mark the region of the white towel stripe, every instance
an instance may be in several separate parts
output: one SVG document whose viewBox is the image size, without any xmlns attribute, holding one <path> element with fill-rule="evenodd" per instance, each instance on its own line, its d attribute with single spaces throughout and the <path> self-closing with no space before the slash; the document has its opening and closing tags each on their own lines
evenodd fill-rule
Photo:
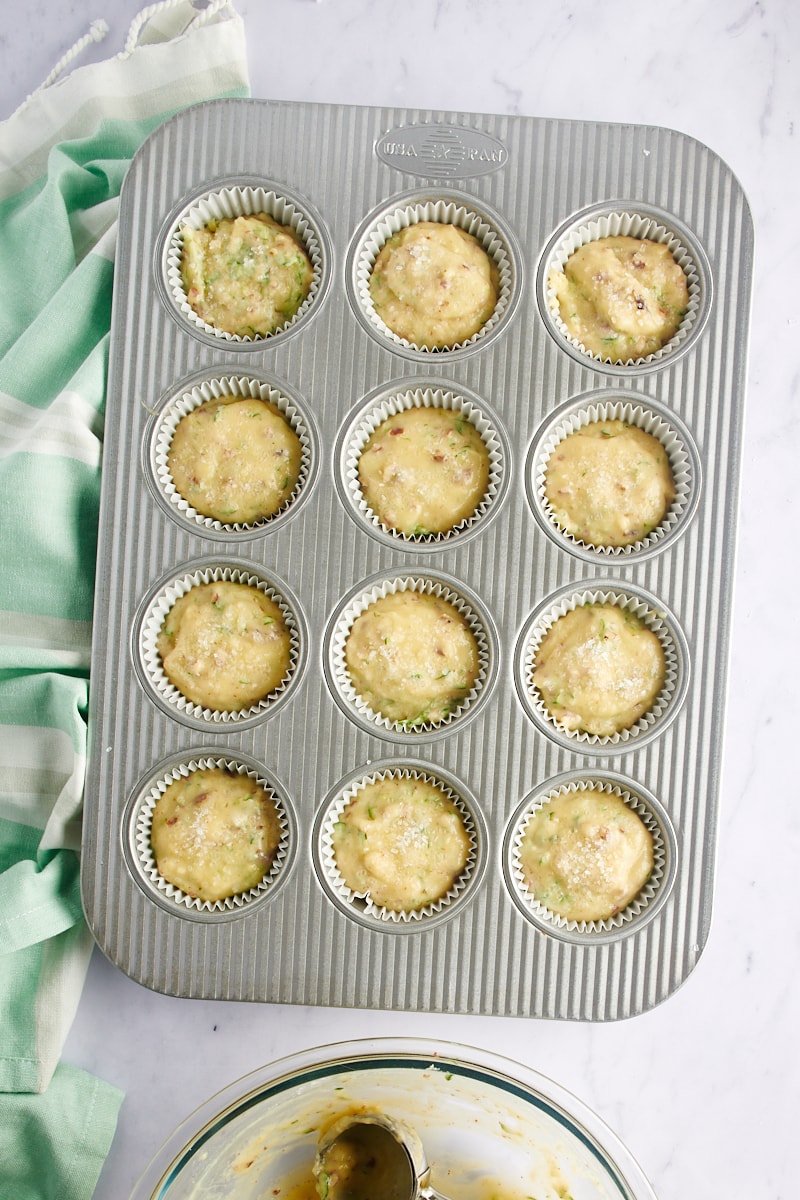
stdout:
<svg viewBox="0 0 800 1200">
<path fill-rule="evenodd" d="M 36 409 L 0 391 L 0 458 L 16 453 L 52 455 L 73 459 L 93 467 L 99 466 L 101 455 L 102 416 L 76 391 L 62 391 L 46 409 Z"/>
</svg>

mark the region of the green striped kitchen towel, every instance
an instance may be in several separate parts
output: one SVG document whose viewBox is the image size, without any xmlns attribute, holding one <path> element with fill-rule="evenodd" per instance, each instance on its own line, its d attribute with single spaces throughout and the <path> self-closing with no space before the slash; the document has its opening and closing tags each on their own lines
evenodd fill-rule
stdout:
<svg viewBox="0 0 800 1200">
<path fill-rule="evenodd" d="M 111 59 L 64 73 L 85 41 L 101 38 L 107 28 L 99 21 L 42 86 L 0 128 L 0 789 L 0 1198 L 77 1200 L 91 1195 L 111 1141 L 122 1096 L 117 1089 L 59 1061 L 81 992 L 92 945 L 82 914 L 79 887 L 80 821 L 86 750 L 86 720 L 97 514 L 118 196 L 124 175 L 136 148 L 161 121 L 187 105 L 215 97 L 249 95 L 243 23 L 227 0 L 167 0 L 143 10 L 132 24 L 124 49 Z"/>
</svg>

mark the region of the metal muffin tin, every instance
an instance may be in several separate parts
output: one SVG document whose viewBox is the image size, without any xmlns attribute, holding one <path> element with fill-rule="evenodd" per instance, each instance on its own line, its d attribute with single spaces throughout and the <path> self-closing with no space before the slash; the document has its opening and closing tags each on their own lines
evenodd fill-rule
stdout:
<svg viewBox="0 0 800 1200">
<path fill-rule="evenodd" d="M 123 187 L 115 283 L 97 572 L 82 866 L 84 909 L 99 946 L 125 973 L 154 990 L 190 997 L 593 1020 L 624 1018 L 647 1010 L 670 995 L 690 974 L 707 940 L 712 907 L 753 251 L 752 225 L 745 197 L 728 167 L 704 146 L 670 129 L 443 112 L 233 100 L 195 106 L 161 125 L 138 152 Z M 412 920 L 376 919 L 328 876 L 327 817 L 354 779 L 395 771 L 442 779 L 470 819 L 471 871 L 455 898 Z M 341 687 L 341 623 L 371 590 L 412 586 L 456 597 L 480 627 L 481 678 L 473 696 L 443 725 L 410 732 L 374 718 Z M 658 834 L 659 871 L 629 919 L 574 930 L 537 912 L 520 891 L 513 860 L 517 825 L 548 793 L 598 780 L 626 796 Z M 160 678 L 152 653 L 155 607 L 194 578 L 249 578 L 285 603 L 295 643 L 292 676 L 281 693 L 232 720 L 180 702 Z M 611 597 L 643 614 L 665 644 L 670 676 L 650 719 L 619 739 L 570 736 L 552 726 L 527 692 L 525 660 L 539 624 L 582 597 Z M 281 807 L 284 843 L 279 864 L 258 894 L 208 909 L 162 885 L 147 848 L 147 814 L 162 781 L 198 763 L 228 762 L 269 784 Z M 309 237 L 315 276 L 311 298 L 291 325 L 266 338 L 221 337 L 186 313 L 174 264 L 181 220 L 245 195 L 264 198 Z M 440 402 L 475 413 L 492 446 L 492 492 L 477 517 L 445 537 L 396 537 L 365 508 L 353 479 L 354 441 L 381 405 Z M 547 275 L 561 254 L 599 228 L 651 229 L 677 249 L 691 282 L 691 312 L 674 342 L 652 359 L 625 365 L 594 360 L 565 338 L 548 305 Z M 200 519 L 171 492 L 163 448 L 174 413 L 233 381 L 243 395 L 273 397 L 302 432 L 304 467 L 297 493 L 274 519 L 237 529 Z M 662 433 L 679 480 L 677 505 L 662 531 L 625 552 L 602 552 L 551 529 L 540 486 L 546 444 L 595 411 L 620 413 Z M 370 309 L 364 281 L 378 242 L 399 223 L 432 216 L 474 228 L 499 266 L 502 302 L 485 332 L 451 351 L 426 351 L 387 334 Z"/>
</svg>

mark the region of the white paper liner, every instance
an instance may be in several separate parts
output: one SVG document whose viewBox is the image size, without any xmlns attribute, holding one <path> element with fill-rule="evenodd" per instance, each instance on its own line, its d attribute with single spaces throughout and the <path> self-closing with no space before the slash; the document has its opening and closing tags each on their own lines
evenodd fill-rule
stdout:
<svg viewBox="0 0 800 1200">
<path fill-rule="evenodd" d="M 297 404 L 277 388 L 260 380 L 237 375 L 212 377 L 193 386 L 166 407 L 155 426 L 153 441 L 153 473 L 158 487 L 172 512 L 186 522 L 205 530 L 250 534 L 274 525 L 298 499 L 309 480 L 312 463 L 312 444 L 308 424 Z M 274 404 L 281 412 L 302 444 L 302 457 L 298 480 L 291 494 L 275 513 L 251 523 L 225 523 L 215 518 L 201 514 L 177 491 L 169 468 L 168 457 L 174 432 L 182 418 L 204 404 L 228 395 L 262 400 Z"/>
<path fill-rule="evenodd" d="M 222 566 L 206 566 L 175 577 L 163 586 L 150 602 L 142 620 L 139 641 L 140 662 L 148 683 L 156 695 L 169 707 L 198 725 L 232 727 L 239 723 L 267 715 L 276 704 L 283 699 L 297 674 L 302 650 L 300 629 L 293 610 L 286 598 L 269 580 L 246 569 Z M 290 658 L 288 670 L 281 684 L 258 703 L 239 710 L 215 710 L 197 705 L 185 697 L 166 676 L 157 647 L 157 639 L 165 618 L 175 602 L 195 586 L 222 581 L 239 583 L 254 587 L 265 593 L 280 608 L 290 635 Z"/>
<path fill-rule="evenodd" d="M 544 286 L 547 311 L 554 327 L 567 342 L 587 358 L 616 367 L 632 367 L 637 365 L 658 363 L 683 345 L 694 327 L 700 311 L 702 295 L 702 283 L 699 264 L 682 239 L 673 231 L 651 216 L 633 211 L 612 211 L 598 216 L 583 224 L 571 227 L 554 248 L 545 271 Z M 581 246 L 598 239 L 613 236 L 625 236 L 666 244 L 687 278 L 688 290 L 687 310 L 677 331 L 669 341 L 653 354 L 621 361 L 614 361 L 609 357 L 593 354 L 577 339 L 571 336 L 560 315 L 557 297 L 549 282 L 552 270 L 562 272 L 569 257 Z"/>
<path fill-rule="evenodd" d="M 498 327 L 511 302 L 513 286 L 514 270 L 510 247 L 498 231 L 482 216 L 459 203 L 443 199 L 409 204 L 384 214 L 364 236 L 358 249 L 355 264 L 355 288 L 357 298 L 370 328 L 378 337 L 427 357 L 446 355 L 481 342 Z M 370 277 L 377 257 L 387 240 L 400 230 L 421 222 L 435 222 L 454 225 L 473 236 L 496 265 L 499 275 L 498 297 L 494 311 L 482 328 L 469 338 L 446 348 L 421 346 L 397 335 L 387 327 L 375 311 L 369 288 Z"/>
<path fill-rule="evenodd" d="M 193 202 L 178 218 L 168 238 L 165 257 L 166 286 L 175 306 L 190 328 L 200 330 L 222 341 L 258 344 L 280 335 L 299 321 L 311 308 L 321 290 L 325 262 L 321 238 L 309 216 L 289 198 L 263 186 L 227 186 L 208 193 Z M 308 294 L 296 313 L 273 332 L 253 337 L 234 334 L 216 328 L 199 317 L 188 302 L 181 274 L 183 228 L 201 229 L 213 220 L 267 214 L 279 224 L 291 228 L 302 244 L 312 266 L 313 275 Z"/>
<path fill-rule="evenodd" d="M 421 576 L 394 576 L 359 593 L 343 609 L 332 631 L 330 651 L 335 686 L 349 709 L 367 723 L 381 729 L 404 735 L 411 741 L 418 740 L 421 734 L 447 728 L 464 716 L 469 708 L 477 701 L 488 680 L 490 653 L 489 633 L 477 613 L 464 597 L 440 580 Z M 346 642 L 353 623 L 373 602 L 388 595 L 409 590 L 414 590 L 440 598 L 450 603 L 467 623 L 475 639 L 478 653 L 478 673 L 472 688 L 459 704 L 441 721 L 421 723 L 412 727 L 402 722 L 395 722 L 373 711 L 358 694 L 351 681 L 345 658 Z"/>
<path fill-rule="evenodd" d="M 361 914 L 388 925 L 423 921 L 440 913 L 462 896 L 475 872 L 479 850 L 477 829 L 470 810 L 462 796 L 438 775 L 415 768 L 382 769 L 365 774 L 347 786 L 332 803 L 324 817 L 319 836 L 320 861 L 329 884 L 333 891 L 346 906 L 351 906 Z M 348 804 L 365 785 L 392 778 L 414 779 L 436 787 L 457 807 L 471 844 L 466 864 L 447 892 L 441 897 L 418 909 L 394 910 L 374 904 L 369 894 L 353 892 L 344 882 L 337 866 L 333 846 L 333 827 Z"/>
<path fill-rule="evenodd" d="M 553 932 L 564 931 L 592 936 L 624 930 L 639 918 L 656 897 L 666 880 L 668 861 L 668 849 L 660 824 L 651 808 L 639 794 L 616 783 L 604 779 L 588 776 L 539 795 L 526 809 L 518 821 L 510 843 L 509 875 L 523 906 L 540 924 L 550 928 Z M 640 817 L 652 837 L 653 849 L 653 867 L 650 875 L 640 891 L 623 910 L 606 919 L 589 921 L 569 919 L 553 912 L 537 900 L 524 881 L 520 859 L 520 849 L 527 827 L 534 813 L 553 800 L 561 796 L 592 789 L 619 797 Z"/>
<path fill-rule="evenodd" d="M 190 757 L 174 766 L 146 790 L 135 807 L 133 818 L 133 838 L 138 864 L 144 879 L 165 898 L 173 902 L 179 908 L 201 912 L 234 912 L 262 899 L 273 885 L 287 862 L 290 842 L 290 828 L 283 802 L 271 783 L 254 770 L 233 758 L 222 756 L 207 756 L 195 758 Z M 164 878 L 158 870 L 151 842 L 151 830 L 153 814 L 157 802 L 171 784 L 181 778 L 187 778 L 196 770 L 222 769 L 236 775 L 245 775 L 263 789 L 274 804 L 280 827 L 279 843 L 269 868 L 258 885 L 244 892 L 216 901 L 203 900 L 188 894 Z"/>
<path fill-rule="evenodd" d="M 692 459 L 685 438 L 669 420 L 642 402 L 620 399 L 593 402 L 560 418 L 549 428 L 539 444 L 531 469 L 531 493 L 536 504 L 563 544 L 588 549 L 599 557 L 636 557 L 673 535 L 677 527 L 692 510 L 697 481 Z M 562 441 L 571 434 L 591 423 L 619 421 L 636 427 L 653 436 L 662 444 L 669 460 L 675 491 L 675 495 L 660 524 L 641 539 L 624 546 L 603 546 L 576 537 L 558 524 L 545 492 L 547 469 L 550 457 Z"/>
<path fill-rule="evenodd" d="M 451 389 L 426 386 L 398 391 L 383 397 L 365 413 L 351 431 L 345 447 L 344 462 L 344 481 L 353 507 L 365 522 L 394 540 L 416 546 L 437 546 L 452 540 L 478 524 L 496 501 L 505 469 L 503 446 L 496 428 L 481 408 L 470 399 Z M 406 534 L 385 524 L 366 502 L 359 482 L 359 458 L 369 438 L 382 422 L 395 415 L 415 408 L 437 408 L 459 412 L 476 428 L 486 447 L 489 458 L 489 475 L 485 495 L 473 514 L 444 531 L 425 534 Z"/>
<path fill-rule="evenodd" d="M 587 589 L 563 597 L 539 617 L 529 630 L 522 646 L 521 671 L 525 700 L 543 729 L 578 746 L 597 748 L 623 748 L 663 722 L 678 693 L 680 661 L 676 641 L 666 620 L 643 599 L 630 592 L 614 589 Z M 536 654 L 543 638 L 555 621 L 570 611 L 587 604 L 612 604 L 629 611 L 639 618 L 648 629 L 658 637 L 664 654 L 665 676 L 663 684 L 651 707 L 631 727 L 610 735 L 600 735 L 566 729 L 550 713 L 532 682 Z"/>
</svg>

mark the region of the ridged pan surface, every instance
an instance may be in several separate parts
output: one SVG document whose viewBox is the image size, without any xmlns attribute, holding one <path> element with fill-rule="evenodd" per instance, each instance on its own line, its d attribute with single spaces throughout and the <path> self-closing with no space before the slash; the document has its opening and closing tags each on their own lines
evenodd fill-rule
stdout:
<svg viewBox="0 0 800 1200">
<path fill-rule="evenodd" d="M 99 947 L 123 971 L 151 989 L 188 997 L 591 1020 L 626 1019 L 668 998 L 693 970 L 708 937 L 715 868 L 753 250 L 748 204 L 729 168 L 706 147 L 670 129 L 463 113 L 224 100 L 189 109 L 156 129 L 132 163 L 121 198 L 101 499 L 82 864 L 84 910 Z M 315 277 L 312 299 L 288 330 L 257 340 L 222 339 L 182 310 L 174 285 L 174 230 L 205 196 L 254 193 L 301 223 L 310 240 Z M 392 771 L 437 782 L 455 801 L 470 834 L 469 869 L 458 888 L 420 917 L 396 920 L 347 899 L 330 869 L 330 825 L 354 782 Z M 493 454 L 491 496 L 473 522 L 439 540 L 398 539 L 363 514 L 353 490 L 354 439 L 374 408 L 416 399 L 464 409 L 485 433 Z M 164 484 L 162 442 L 173 406 L 230 383 L 274 399 L 291 415 L 304 447 L 303 477 L 287 510 L 261 526 L 236 530 L 197 518 Z M 562 246 L 611 227 L 672 239 L 690 266 L 692 306 L 683 334 L 664 354 L 627 366 L 593 360 L 566 340 L 547 309 L 547 275 Z M 454 600 L 477 632 L 481 675 L 473 693 L 449 721 L 409 733 L 371 718 L 342 685 L 340 624 L 378 593 L 412 587 Z M 592 926 L 550 920 L 519 891 L 514 850 L 519 825 L 541 797 L 588 784 L 620 792 L 652 828 L 657 858 L 651 890 L 624 918 Z M 379 228 L 408 212 L 470 222 L 498 258 L 503 303 L 486 333 L 456 351 L 423 351 L 384 336 L 364 302 L 365 263 Z M 632 552 L 597 552 L 549 528 L 537 484 L 544 446 L 586 413 L 615 414 L 660 432 L 673 460 L 678 495 L 671 523 Z M 527 683 L 537 626 L 582 602 L 609 601 L 646 616 L 664 645 L 669 676 L 652 718 L 616 739 L 566 735 L 550 724 Z M 147 842 L 154 787 L 198 763 L 227 766 L 258 780 L 277 800 L 282 844 L 271 876 L 242 901 L 200 907 L 158 881 Z M 160 616 L 177 593 L 202 580 L 244 579 L 280 603 L 293 637 L 290 680 L 267 704 L 226 720 L 180 700 L 161 678 L 153 648 Z"/>
</svg>

